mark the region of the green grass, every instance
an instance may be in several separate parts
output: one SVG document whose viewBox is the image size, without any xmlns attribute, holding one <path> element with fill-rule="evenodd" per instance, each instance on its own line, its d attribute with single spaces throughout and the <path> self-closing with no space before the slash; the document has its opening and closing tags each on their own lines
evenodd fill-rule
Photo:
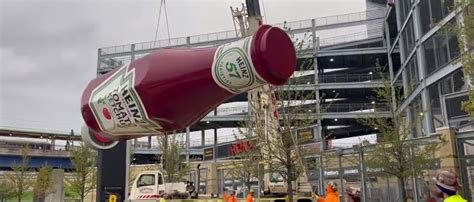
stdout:
<svg viewBox="0 0 474 202">
<path fill-rule="evenodd" d="M 33 192 L 27 192 L 23 195 L 22 200 L 22 202 L 29 202 L 33 201 Z M 65 197 L 65 199 L 76 199 L 80 197 L 78 195 L 74 193 L 68 192 L 68 190 L 66 190 Z M 6 202 L 15 202 L 17 201 L 16 197 L 11 197 L 6 200 Z"/>
<path fill-rule="evenodd" d="M 27 192 L 23 195 L 22 200 L 23 201 L 33 201 L 33 192 Z M 16 197 L 12 197 L 10 198 L 9 198 L 5 201 L 10 202 L 15 202 L 17 201 Z"/>
</svg>

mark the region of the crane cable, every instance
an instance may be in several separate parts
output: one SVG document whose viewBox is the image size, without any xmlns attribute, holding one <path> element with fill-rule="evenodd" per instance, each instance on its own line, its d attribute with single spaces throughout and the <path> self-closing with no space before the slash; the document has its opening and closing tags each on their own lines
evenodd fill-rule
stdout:
<svg viewBox="0 0 474 202">
<path fill-rule="evenodd" d="M 166 6 L 166 0 L 162 0 L 164 5 L 165 17 L 167 30 L 168 38 L 169 43 L 170 41 L 170 31 L 168 22 L 168 18 Z M 170 43 L 169 45 L 171 45 Z"/>
<path fill-rule="evenodd" d="M 264 23 L 268 23 L 268 16 L 267 18 L 264 2 L 266 0 L 261 0 L 262 3 L 261 6 L 262 4 L 263 14 L 262 20 Z"/>
<path fill-rule="evenodd" d="M 170 41 L 170 31 L 168 21 L 167 11 L 166 6 L 166 0 L 161 0 L 160 2 L 160 6 L 159 8 L 157 22 L 156 26 L 155 35 L 154 41 L 156 42 L 158 37 L 158 33 L 160 25 L 161 16 L 161 12 L 164 6 L 165 19 L 167 30 L 168 41 Z"/>
<path fill-rule="evenodd" d="M 161 11 L 163 4 L 163 0 L 161 0 L 159 9 L 158 13 L 158 17 L 156 27 L 155 36 L 154 40 L 155 42 L 157 41 L 158 33 L 160 22 L 161 15 Z"/>
</svg>

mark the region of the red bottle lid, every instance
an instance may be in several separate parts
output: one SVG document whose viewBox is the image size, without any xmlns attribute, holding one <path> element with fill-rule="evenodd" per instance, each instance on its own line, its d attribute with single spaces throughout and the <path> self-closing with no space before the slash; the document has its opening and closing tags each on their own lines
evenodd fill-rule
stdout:
<svg viewBox="0 0 474 202">
<path fill-rule="evenodd" d="M 262 25 L 254 35 L 252 42 L 251 56 L 258 74 L 267 82 L 274 85 L 283 85 L 294 72 L 296 65 L 296 53 L 292 42 L 289 38 L 288 34 L 279 28 L 268 26 L 270 25 Z"/>
</svg>

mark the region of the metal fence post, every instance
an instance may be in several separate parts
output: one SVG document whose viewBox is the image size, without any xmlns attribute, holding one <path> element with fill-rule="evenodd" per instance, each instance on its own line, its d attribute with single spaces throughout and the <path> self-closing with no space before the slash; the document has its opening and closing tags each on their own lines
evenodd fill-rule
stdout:
<svg viewBox="0 0 474 202">
<path fill-rule="evenodd" d="M 366 202 L 367 201 L 366 178 L 366 172 L 364 162 L 364 156 L 363 149 L 360 145 L 359 147 L 359 154 L 360 168 L 361 186 L 361 193 L 362 195 L 361 200 L 362 202 Z"/>
<path fill-rule="evenodd" d="M 344 182 L 343 175 L 344 177 L 344 169 L 342 167 L 342 157 L 343 153 L 342 150 L 339 150 L 338 160 L 339 168 L 340 185 L 340 190 L 342 198 L 341 198 L 342 200 L 340 201 L 345 201 L 345 197 Z"/>
</svg>

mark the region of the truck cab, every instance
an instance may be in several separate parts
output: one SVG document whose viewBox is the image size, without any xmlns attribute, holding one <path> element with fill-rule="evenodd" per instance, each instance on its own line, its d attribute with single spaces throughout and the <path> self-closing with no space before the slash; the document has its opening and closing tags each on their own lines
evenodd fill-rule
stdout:
<svg viewBox="0 0 474 202">
<path fill-rule="evenodd" d="M 139 173 L 134 181 L 131 189 L 130 200 L 147 199 L 157 199 L 164 196 L 166 194 L 168 198 L 187 198 L 191 194 L 187 192 L 187 187 L 189 190 L 189 185 L 183 182 L 173 183 L 166 183 L 164 174 L 160 171 L 144 171 Z"/>
<path fill-rule="evenodd" d="M 268 189 L 266 192 L 269 194 L 286 194 L 287 192 L 287 187 L 283 177 L 280 173 L 276 172 L 272 172 L 274 173 L 271 173 L 270 178 L 268 184 Z"/>
</svg>

